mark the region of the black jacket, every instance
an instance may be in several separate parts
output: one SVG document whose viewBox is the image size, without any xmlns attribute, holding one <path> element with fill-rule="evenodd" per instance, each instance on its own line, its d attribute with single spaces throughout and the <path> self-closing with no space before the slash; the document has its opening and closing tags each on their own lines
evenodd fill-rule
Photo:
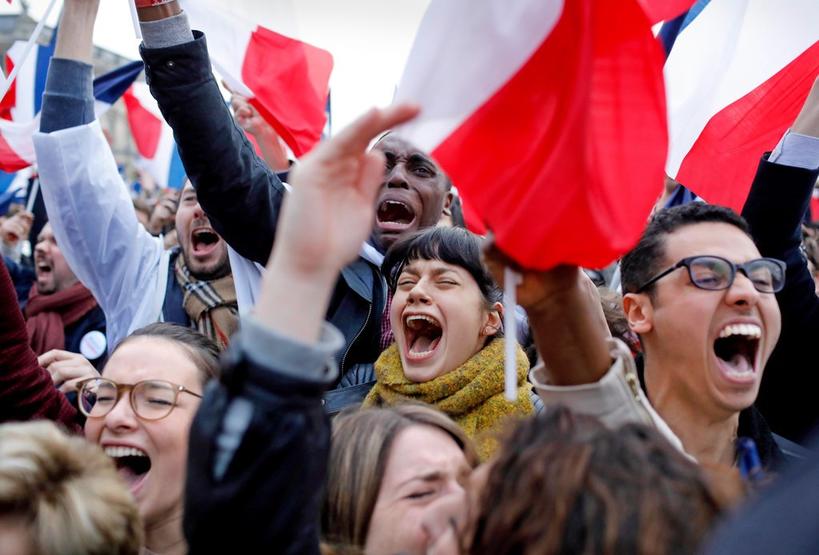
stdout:
<svg viewBox="0 0 819 555">
<path fill-rule="evenodd" d="M 319 550 L 321 501 L 326 480 L 330 441 L 329 418 L 323 410 L 322 394 L 328 384 L 294 378 L 277 371 L 276 362 L 271 360 L 264 367 L 249 360 L 239 340 L 234 340 L 224 358 L 221 381 L 209 386 L 192 426 L 190 437 L 185 502 L 184 527 L 190 554 L 239 553 L 317 554 Z M 243 423 L 232 426 L 242 428 L 238 445 L 226 449 L 216 439 L 228 426 L 226 416 L 234 403 L 243 403 L 250 413 Z M 223 474 L 218 475 L 217 454 L 229 450 L 229 460 Z"/>
<path fill-rule="evenodd" d="M 809 431 L 819 423 L 819 407 L 816 403 L 816 393 L 819 386 L 819 365 L 817 361 L 816 342 L 819 337 L 819 299 L 816 295 L 814 283 L 801 250 L 801 223 L 807 210 L 819 170 L 809 170 L 770 163 L 765 155 L 760 163 L 757 174 L 742 212 L 751 227 L 754 240 L 762 255 L 783 260 L 787 265 L 785 289 L 776 295 L 782 316 L 782 332 L 778 343 L 766 367 L 756 405 L 776 432 L 796 441 L 802 440 Z"/>
<path fill-rule="evenodd" d="M 195 41 L 166 48 L 140 50 L 146 65 L 147 82 L 166 120 L 172 128 L 185 169 L 197 192 L 198 199 L 215 229 L 231 247 L 244 257 L 264 265 L 268 260 L 273 243 L 285 187 L 277 176 L 258 156 L 242 130 L 235 123 L 213 77 L 205 39 L 201 33 L 195 32 Z M 346 345 L 337 356 L 341 375 L 358 364 L 373 363 L 380 353 L 380 325 L 386 299 L 386 286 L 377 263 L 360 257 L 344 269 L 332 296 L 327 319 L 345 335 Z"/>
</svg>

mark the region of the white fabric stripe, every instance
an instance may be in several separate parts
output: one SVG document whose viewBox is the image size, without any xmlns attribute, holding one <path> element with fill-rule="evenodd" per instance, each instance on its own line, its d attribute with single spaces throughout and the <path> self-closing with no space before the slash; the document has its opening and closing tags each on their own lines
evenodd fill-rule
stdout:
<svg viewBox="0 0 819 555">
<path fill-rule="evenodd" d="M 205 33 L 208 44 L 208 50 L 213 64 L 220 75 L 233 90 L 247 97 L 253 97 L 252 91 L 241 81 L 241 72 L 252 33 L 257 27 L 214 4 L 200 0 L 194 1 L 183 1 L 183 6 L 193 29 L 200 30 Z"/>
<path fill-rule="evenodd" d="M 21 159 L 33 163 L 35 160 L 35 153 L 32 138 L 33 134 L 39 129 L 40 118 L 39 115 L 34 119 L 20 123 L 0 119 L 0 134 L 2 134 L 3 138 Z"/>
<path fill-rule="evenodd" d="M 422 114 L 397 132 L 423 150 L 431 151 L 510 79 L 524 65 L 553 29 L 562 13 L 563 0 L 433 0 L 422 20 L 394 101 L 411 101 L 421 104 Z"/>
<path fill-rule="evenodd" d="M 174 142 L 171 128 L 162 120 L 163 124 L 156 152 L 153 158 L 140 158 L 137 162 L 138 167 L 147 172 L 152 176 L 160 187 L 168 187 L 169 174 Z"/>
<path fill-rule="evenodd" d="M 145 82 L 134 82 L 131 88 L 131 91 L 134 97 L 138 100 L 142 107 L 155 116 L 159 120 L 164 121 L 163 117 L 156 101 L 151 94 L 149 87 Z"/>
<path fill-rule="evenodd" d="M 683 160 L 712 116 L 759 86 L 819 40 L 819 4 L 816 0 L 789 0 L 785 2 L 772 2 L 768 0 L 741 0 L 723 1 L 715 0 L 708 4 L 700 14 L 679 36 L 665 65 L 665 78 L 668 104 L 670 145 L 666 173 L 675 177 Z"/>
</svg>

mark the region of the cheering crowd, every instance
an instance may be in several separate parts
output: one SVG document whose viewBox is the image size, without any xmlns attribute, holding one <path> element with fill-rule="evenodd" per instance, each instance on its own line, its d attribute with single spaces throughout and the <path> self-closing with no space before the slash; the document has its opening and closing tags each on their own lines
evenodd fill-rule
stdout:
<svg viewBox="0 0 819 555">
<path fill-rule="evenodd" d="M 389 131 L 419 114 L 410 103 L 371 110 L 291 166 L 267 125 L 240 96 L 227 106 L 212 72 L 205 35 L 193 30 L 176 0 L 138 9 L 147 82 L 176 139 L 189 181 L 178 195 L 164 192 L 151 207 L 131 199 L 93 109 L 92 38 L 99 0 L 66 0 L 42 104 L 40 131 L 34 139 L 46 215 L 29 261 L 20 248 L 36 219 L 18 208 L 0 221 L 4 259 L 0 279 L 0 554 L 354 553 L 383 554 L 658 553 L 816 553 L 818 546 L 819 445 L 811 446 L 811 432 L 819 423 L 812 344 L 819 329 L 819 297 L 807 256 L 817 249 L 810 229 L 803 239 L 803 223 L 819 173 L 819 84 L 815 84 L 798 117 L 772 152 L 763 154 L 742 214 L 700 201 L 665 209 L 661 201 L 638 242 L 615 267 L 621 290 L 612 290 L 612 271 L 593 272 L 565 265 L 545 271 L 519 267 L 491 241 L 465 230 L 456 188 L 430 155 Z M 508 341 L 514 343 L 515 395 L 504 394 L 504 352 Z M 516 306 L 504 306 L 501 293 L 509 266 L 520 274 Z M 518 333 L 505 334 L 504 315 L 512 312 Z M 244 131 L 256 136 L 260 156 Z"/>
</svg>

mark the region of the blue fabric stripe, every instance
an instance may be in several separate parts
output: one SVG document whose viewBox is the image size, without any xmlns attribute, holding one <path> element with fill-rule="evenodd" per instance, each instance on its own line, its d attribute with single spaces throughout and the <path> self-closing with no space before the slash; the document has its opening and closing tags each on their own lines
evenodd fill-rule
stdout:
<svg viewBox="0 0 819 555">
<path fill-rule="evenodd" d="M 180 190 L 183 186 L 186 179 L 186 172 L 178 152 L 178 148 L 174 142 L 169 169 L 168 182 L 167 184 L 169 188 Z"/>
<path fill-rule="evenodd" d="M 667 57 L 680 33 L 686 29 L 691 23 L 712 0 L 698 0 L 689 10 L 676 18 L 663 24 L 659 33 L 658 37 L 664 47 Z"/>
<path fill-rule="evenodd" d="M 0 171 L 0 215 L 5 215 L 11 203 L 25 203 L 26 197 L 26 187 L 18 187 L 14 189 L 9 188 L 16 177 L 16 173 L 9 173 Z"/>
<path fill-rule="evenodd" d="M 101 76 L 94 80 L 93 86 L 94 92 L 94 96 L 96 99 L 109 104 L 113 104 L 118 100 L 137 78 L 144 68 L 144 63 L 141 61 L 134 61 Z"/>
<path fill-rule="evenodd" d="M 54 53 L 56 46 L 57 29 L 52 33 L 52 38 L 48 45 L 44 46 L 40 45 L 37 47 L 36 58 L 36 64 L 34 78 L 34 113 L 40 113 L 42 102 L 42 97 L 45 90 L 48 68 L 50 60 Z"/>
</svg>

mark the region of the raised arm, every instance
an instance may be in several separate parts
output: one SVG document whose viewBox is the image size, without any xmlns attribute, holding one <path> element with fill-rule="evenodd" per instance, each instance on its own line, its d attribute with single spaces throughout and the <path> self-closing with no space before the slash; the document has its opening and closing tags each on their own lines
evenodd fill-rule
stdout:
<svg viewBox="0 0 819 555">
<path fill-rule="evenodd" d="M 77 412 L 62 393 L 57 390 L 49 373 L 38 364 L 37 357 L 30 347 L 24 319 L 18 307 L 15 290 L 5 265 L 0 262 L 0 422 L 48 419 L 61 423 L 69 430 L 79 433 L 80 429 Z"/>
<path fill-rule="evenodd" d="M 261 295 L 254 314 L 244 319 L 242 329 L 229 347 L 228 367 L 218 387 L 210 389 L 192 426 L 186 495 L 185 530 L 191 553 L 275 551 L 279 553 L 318 553 L 320 503 L 326 476 L 330 434 L 329 423 L 321 402 L 322 393 L 335 379 L 338 371 L 332 355 L 345 343 L 339 331 L 323 321 L 331 294 L 341 268 L 356 257 L 362 241 L 368 236 L 374 212 L 374 201 L 385 166 L 381 152 L 366 153 L 368 142 L 382 131 L 415 115 L 416 108 L 400 106 L 381 111 L 373 110 L 309 155 L 293 174 L 294 191 L 283 207 L 278 239 L 265 274 Z"/>
<path fill-rule="evenodd" d="M 813 343 L 819 331 L 819 300 L 815 293 L 815 285 L 801 250 L 801 228 L 819 173 L 819 80 L 817 80 L 802 110 L 789 131 L 772 154 L 761 161 L 742 214 L 749 224 L 755 241 L 762 255 L 783 260 L 787 265 L 785 288 L 777 295 L 782 317 L 782 331 L 778 344 L 767 365 L 757 404 L 774 430 L 796 440 L 802 439 L 819 421 L 819 414 L 811 394 L 819 384 L 817 374 L 807 368 L 814 355 Z"/>
<path fill-rule="evenodd" d="M 165 119 L 172 128 L 186 172 L 197 192 L 198 199 L 215 229 L 233 249 L 243 256 L 264 265 L 270 253 L 285 189 L 278 177 L 258 156 L 242 130 L 236 125 L 212 74 L 205 38 L 201 33 L 192 34 L 186 17 L 174 0 L 159 6 L 138 9 L 144 40 L 141 51 L 151 92 L 156 99 Z"/>
<path fill-rule="evenodd" d="M 144 325 L 154 321 L 160 312 L 161 299 L 156 307 L 155 288 L 164 286 L 165 276 L 160 264 L 167 261 L 161 241 L 147 233 L 137 220 L 128 191 L 119 173 L 109 146 L 94 115 L 91 56 L 93 27 L 100 0 L 65 0 L 55 54 L 50 64 L 41 117 L 41 131 L 34 138 L 44 202 L 58 243 L 70 266 L 82 283 L 92 291 L 106 315 L 110 349 L 126 336 L 134 325 Z"/>
</svg>

